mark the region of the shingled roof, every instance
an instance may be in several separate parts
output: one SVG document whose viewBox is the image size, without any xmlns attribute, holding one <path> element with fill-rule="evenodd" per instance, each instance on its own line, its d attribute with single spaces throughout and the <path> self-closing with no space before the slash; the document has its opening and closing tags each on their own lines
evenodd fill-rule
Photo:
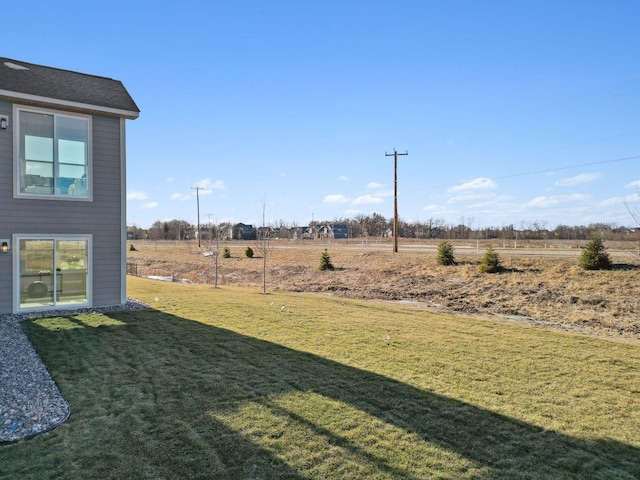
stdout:
<svg viewBox="0 0 640 480">
<path fill-rule="evenodd" d="M 113 114 L 132 119 L 137 118 L 140 112 L 137 106 L 121 82 L 110 78 L 97 76 L 28 63 L 21 61 L 0 57 L 0 97 L 64 106 Z"/>
</svg>

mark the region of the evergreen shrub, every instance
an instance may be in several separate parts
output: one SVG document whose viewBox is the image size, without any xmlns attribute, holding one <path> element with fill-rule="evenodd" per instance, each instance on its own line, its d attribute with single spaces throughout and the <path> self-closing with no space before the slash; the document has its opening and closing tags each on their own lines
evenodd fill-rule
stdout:
<svg viewBox="0 0 640 480">
<path fill-rule="evenodd" d="M 438 247 L 436 260 L 439 265 L 454 265 L 456 264 L 455 260 L 454 249 L 453 245 L 446 241 L 442 241 Z"/>
<path fill-rule="evenodd" d="M 481 263 L 478 268 L 480 272 L 485 273 L 496 273 L 502 271 L 503 269 L 498 253 L 495 251 L 491 245 L 489 245 L 486 250 Z"/>
<path fill-rule="evenodd" d="M 322 271 L 329 270 L 334 270 L 334 267 L 332 263 L 329 255 L 327 249 L 325 249 L 323 253 L 321 255 L 320 264 L 318 268 Z"/>
<path fill-rule="evenodd" d="M 593 236 L 590 241 L 585 244 L 582 248 L 582 253 L 579 260 L 579 266 L 586 270 L 606 270 L 612 268 L 612 263 L 601 238 L 597 236 Z"/>
</svg>

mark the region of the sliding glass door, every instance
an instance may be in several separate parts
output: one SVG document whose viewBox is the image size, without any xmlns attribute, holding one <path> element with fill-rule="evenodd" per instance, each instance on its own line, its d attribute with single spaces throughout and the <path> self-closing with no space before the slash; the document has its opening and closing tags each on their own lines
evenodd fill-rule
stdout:
<svg viewBox="0 0 640 480">
<path fill-rule="evenodd" d="M 52 307 L 89 305 L 89 301 L 90 249 L 90 237 L 26 237 L 18 238 L 19 252 L 18 272 L 19 294 L 18 306 L 20 310 L 37 309 Z"/>
</svg>

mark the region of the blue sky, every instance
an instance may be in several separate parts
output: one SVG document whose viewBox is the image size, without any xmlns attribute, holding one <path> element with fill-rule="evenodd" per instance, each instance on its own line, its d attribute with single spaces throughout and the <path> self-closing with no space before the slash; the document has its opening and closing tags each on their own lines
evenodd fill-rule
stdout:
<svg viewBox="0 0 640 480">
<path fill-rule="evenodd" d="M 393 159 L 384 153 L 409 151 L 398 160 L 398 204 L 400 217 L 408 221 L 434 219 L 480 226 L 526 225 L 535 221 L 552 228 L 559 224 L 577 225 L 599 222 L 633 225 L 627 208 L 640 209 L 640 3 L 636 1 L 373 1 L 196 1 L 166 2 L 126 1 L 10 2 L 3 6 L 3 17 L 20 19 L 3 23 L 3 57 L 121 79 L 142 111 L 140 118 L 127 124 L 128 166 L 128 223 L 148 228 L 155 220 L 179 218 L 196 223 L 195 186 L 200 189 L 201 221 L 261 223 L 263 202 L 268 220 L 306 225 L 311 220 L 330 220 L 375 212 L 393 218 Z"/>
</svg>

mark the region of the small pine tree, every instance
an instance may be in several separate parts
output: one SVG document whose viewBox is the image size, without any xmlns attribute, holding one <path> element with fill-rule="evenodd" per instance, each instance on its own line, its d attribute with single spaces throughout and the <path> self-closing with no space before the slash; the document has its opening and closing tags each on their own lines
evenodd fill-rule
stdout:
<svg viewBox="0 0 640 480">
<path fill-rule="evenodd" d="M 442 241 L 438 247 L 436 260 L 439 265 L 456 265 L 454 253 L 454 249 L 453 245 L 446 241 Z"/>
<path fill-rule="evenodd" d="M 593 236 L 590 241 L 585 244 L 582 248 L 582 253 L 579 262 L 580 267 L 586 270 L 603 270 L 610 269 L 612 265 L 611 259 L 606 251 L 604 244 L 601 238 L 597 236 Z"/>
<path fill-rule="evenodd" d="M 323 253 L 321 255 L 320 264 L 318 268 L 322 271 L 329 270 L 334 270 L 334 266 L 331 262 L 327 249 L 325 249 Z"/>
<path fill-rule="evenodd" d="M 495 273 L 500 272 L 503 268 L 498 254 L 490 244 L 486 250 L 481 263 L 478 268 L 480 272 L 485 273 Z"/>
<path fill-rule="evenodd" d="M 231 257 L 231 253 L 228 247 L 224 247 L 222 251 L 222 257 L 225 258 L 229 258 Z"/>
<path fill-rule="evenodd" d="M 253 249 L 249 246 L 247 246 L 245 250 L 245 253 L 246 257 L 251 258 L 253 258 L 254 254 L 254 253 Z"/>
</svg>

